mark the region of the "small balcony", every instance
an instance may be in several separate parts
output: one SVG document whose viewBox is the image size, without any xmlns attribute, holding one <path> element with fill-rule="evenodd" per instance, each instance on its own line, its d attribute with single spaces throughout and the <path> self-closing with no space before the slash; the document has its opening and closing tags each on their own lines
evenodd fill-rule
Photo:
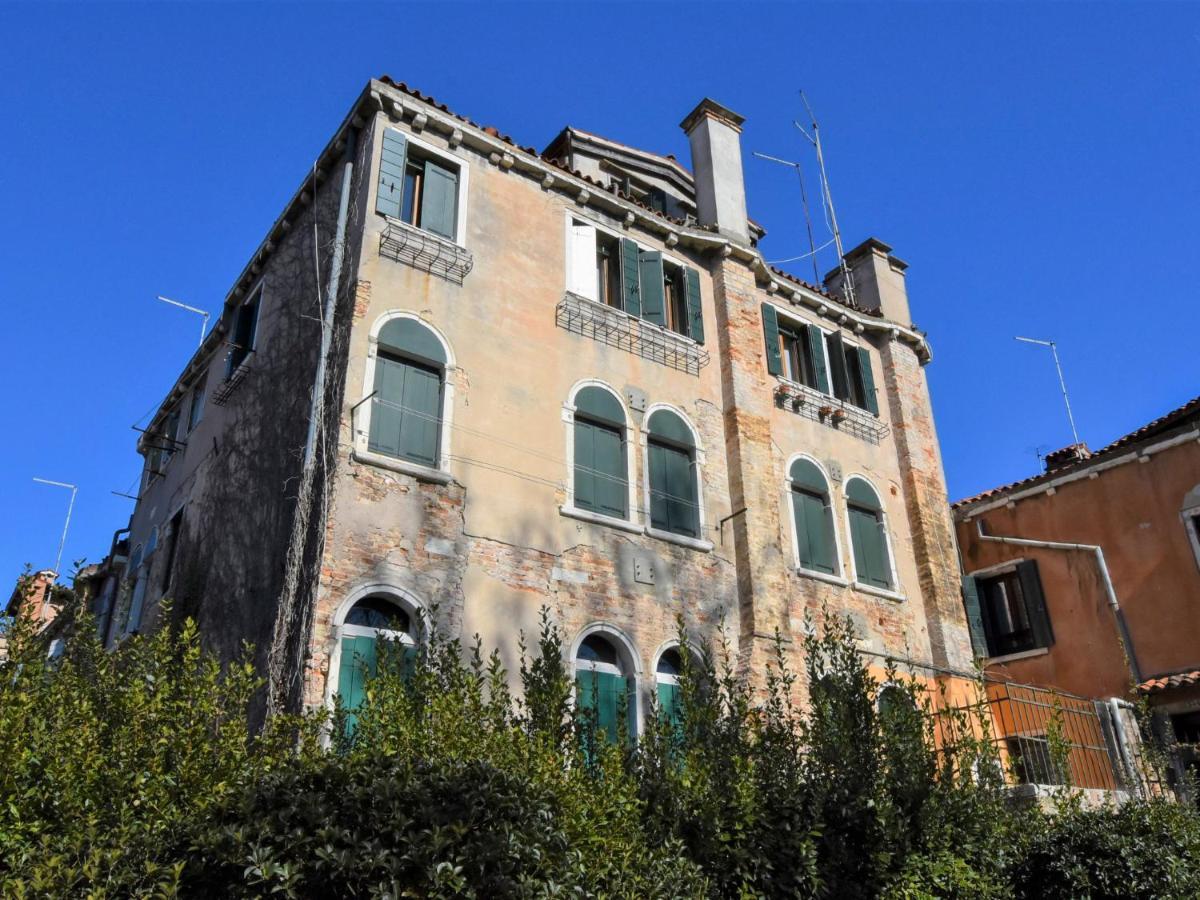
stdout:
<svg viewBox="0 0 1200 900">
<path fill-rule="evenodd" d="M 556 308 L 556 324 L 566 330 L 672 368 L 695 375 L 709 362 L 709 353 L 693 340 L 604 304 L 567 292 Z"/>
<path fill-rule="evenodd" d="M 890 432 L 890 428 L 875 416 L 849 403 L 799 383 L 780 377 L 774 393 L 776 406 L 856 437 L 877 446 Z"/>
<path fill-rule="evenodd" d="M 473 267 L 473 255 L 466 249 L 449 240 L 396 219 L 388 217 L 380 238 L 380 255 L 409 265 L 461 285 Z"/>
</svg>

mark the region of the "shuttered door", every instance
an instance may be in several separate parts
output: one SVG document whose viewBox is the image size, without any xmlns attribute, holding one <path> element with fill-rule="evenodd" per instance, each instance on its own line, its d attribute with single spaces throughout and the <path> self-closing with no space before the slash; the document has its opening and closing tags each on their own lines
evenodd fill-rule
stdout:
<svg viewBox="0 0 1200 900">
<path fill-rule="evenodd" d="M 651 523 L 653 527 L 674 533 L 699 538 L 698 515 L 695 480 L 690 454 L 674 447 L 650 442 L 648 449 L 649 453 L 651 492 Z"/>
<path fill-rule="evenodd" d="M 577 507 L 620 518 L 627 518 L 628 512 L 624 449 L 621 435 L 618 430 L 577 418 L 575 424 L 575 503 Z"/>
<path fill-rule="evenodd" d="M 410 460 L 432 467 L 437 467 L 441 401 L 441 377 L 437 371 L 410 362 L 379 355 L 376 360 L 375 379 L 376 401 L 373 405 L 368 447 L 372 451 Z"/>
<path fill-rule="evenodd" d="M 888 564 L 886 547 L 882 530 L 882 522 L 875 512 L 850 506 L 849 515 L 857 578 L 861 582 L 885 589 L 890 587 L 890 568 Z"/>
<path fill-rule="evenodd" d="M 657 688 L 658 707 L 660 719 L 671 726 L 674 730 L 679 731 L 682 726 L 682 712 L 679 686 L 675 684 L 659 682 Z"/>
<path fill-rule="evenodd" d="M 831 512 L 823 497 L 801 490 L 793 490 L 793 506 L 801 567 L 806 569 L 834 574 L 834 545 L 831 524 Z"/>
<path fill-rule="evenodd" d="M 578 508 L 597 511 L 595 441 L 596 426 L 576 418 L 574 430 L 574 478 L 575 504 Z"/>
<path fill-rule="evenodd" d="M 376 396 L 372 404 L 368 447 L 371 451 L 395 457 L 400 453 L 400 434 L 402 418 L 401 402 L 407 365 L 402 362 L 380 355 L 376 359 L 374 385 Z"/>
<path fill-rule="evenodd" d="M 626 679 L 618 675 L 604 672 L 582 671 L 577 674 L 577 706 L 582 711 L 594 711 L 598 737 L 610 744 L 616 744 L 619 739 L 620 722 L 628 704 Z M 627 730 L 632 736 L 632 730 L 627 723 Z"/>
<path fill-rule="evenodd" d="M 426 161 L 424 165 L 424 182 L 422 191 L 420 228 L 454 241 L 456 233 L 457 173 L 431 161 Z"/>
<path fill-rule="evenodd" d="M 354 711 L 361 707 L 365 699 L 365 684 L 367 679 L 374 676 L 376 671 L 376 646 L 374 637 L 364 636 L 347 636 L 342 639 L 338 686 L 338 693 L 342 708 L 348 711 L 346 723 L 347 733 L 353 733 L 357 723 L 357 716 Z"/>
</svg>

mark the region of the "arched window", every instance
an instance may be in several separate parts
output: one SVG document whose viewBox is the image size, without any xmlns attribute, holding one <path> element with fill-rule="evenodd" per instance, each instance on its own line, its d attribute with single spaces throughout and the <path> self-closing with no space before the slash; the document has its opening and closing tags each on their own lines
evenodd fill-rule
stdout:
<svg viewBox="0 0 1200 900">
<path fill-rule="evenodd" d="M 651 414 L 648 423 L 647 457 L 649 480 L 651 528 L 699 539 L 701 535 L 700 526 L 700 513 L 695 441 L 691 430 L 681 417 L 670 410 L 660 409 Z"/>
<path fill-rule="evenodd" d="M 340 629 L 340 660 L 338 671 L 337 693 L 343 708 L 350 712 L 347 717 L 347 731 L 352 732 L 357 721 L 353 711 L 360 707 L 365 697 L 365 685 L 368 678 L 375 676 L 378 670 L 378 639 L 399 641 L 406 664 L 415 656 L 416 638 L 416 624 L 410 614 L 388 597 L 376 595 L 366 597 L 355 603 L 347 613 Z"/>
<path fill-rule="evenodd" d="M 838 566 L 834 528 L 834 519 L 827 482 L 819 467 L 809 459 L 799 458 L 790 466 L 789 475 L 799 565 L 802 569 L 829 574 L 837 574 Z"/>
<path fill-rule="evenodd" d="M 882 718 L 898 717 L 902 714 L 907 714 L 915 709 L 914 701 L 910 693 L 898 685 L 891 683 L 886 683 L 879 689 L 876 699 L 876 707 Z"/>
<path fill-rule="evenodd" d="M 620 722 L 624 720 L 626 732 L 631 741 L 636 735 L 635 700 L 634 680 L 614 643 L 602 634 L 592 633 L 581 642 L 575 656 L 575 675 L 577 694 L 577 710 L 581 715 L 592 715 L 601 739 L 613 745 L 618 742 L 620 735 Z"/>
<path fill-rule="evenodd" d="M 873 487 L 861 477 L 854 477 L 847 482 L 846 493 L 850 538 L 852 544 L 855 578 L 860 583 L 887 590 L 893 589 L 892 567 L 884 515 L 880 501 Z"/>
<path fill-rule="evenodd" d="M 390 318 L 378 333 L 368 447 L 373 452 L 435 468 L 439 466 L 440 436 L 442 428 L 444 387 L 447 359 L 443 344 L 430 329 L 413 318 Z"/>
<path fill-rule="evenodd" d="M 622 519 L 629 517 L 626 441 L 626 417 L 619 401 L 610 391 L 598 386 L 586 386 L 576 393 L 574 419 L 574 505 L 578 508 Z"/>
</svg>

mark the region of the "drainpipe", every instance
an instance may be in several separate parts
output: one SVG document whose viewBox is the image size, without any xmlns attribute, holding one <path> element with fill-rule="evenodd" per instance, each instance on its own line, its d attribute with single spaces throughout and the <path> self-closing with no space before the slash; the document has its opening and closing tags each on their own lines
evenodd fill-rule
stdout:
<svg viewBox="0 0 1200 900">
<path fill-rule="evenodd" d="M 984 541 L 1019 546 L 1058 550 L 1090 552 L 1094 555 L 1108 601 L 1116 621 L 1118 632 L 1135 685 L 1140 684 L 1143 679 L 1131 636 L 1111 579 L 1102 548 L 1097 545 L 1048 541 L 1006 536 L 989 535 L 984 533 L 984 521 L 980 518 L 976 521 L 978 536 Z"/>
<path fill-rule="evenodd" d="M 1123 709 L 1133 709 L 1132 704 L 1115 697 L 1107 701 L 1116 742 L 1132 793 L 1142 797 L 1142 787 L 1124 728 Z"/>
</svg>

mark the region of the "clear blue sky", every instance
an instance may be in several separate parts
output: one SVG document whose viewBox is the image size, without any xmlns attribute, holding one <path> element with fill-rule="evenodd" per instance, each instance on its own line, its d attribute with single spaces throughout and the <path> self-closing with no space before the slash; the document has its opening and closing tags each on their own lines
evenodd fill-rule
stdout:
<svg viewBox="0 0 1200 900">
<path fill-rule="evenodd" d="M 1012 341 L 1016 333 L 1058 339 L 1082 437 L 1095 448 L 1197 395 L 1197 215 L 1200 210 L 1200 5 L 738 4 L 631 5 L 186 5 L 0 5 L 0 111 L 3 115 L 0 299 L 3 303 L 0 581 L 24 565 L 52 566 L 69 492 L 33 484 L 33 476 L 77 482 L 80 490 L 65 559 L 102 557 L 113 530 L 125 524 L 133 504 L 109 492 L 129 490 L 140 469 L 132 426 L 157 403 L 196 344 L 196 318 L 153 301 L 161 293 L 217 312 L 226 290 L 368 78 L 388 72 L 464 113 L 540 149 L 567 123 L 687 160 L 687 143 L 676 123 L 708 94 L 744 115 L 750 213 L 770 230 L 762 248 L 772 260 L 806 250 L 796 180 L 787 170 L 748 158 L 753 149 L 796 159 L 805 149 L 790 124 L 803 86 L 821 119 L 837 210 L 848 245 L 875 234 L 907 261 L 914 319 L 930 334 L 935 358 L 928 370 L 952 498 L 1035 473 L 1037 452 L 1070 442 L 1050 354 Z"/>
</svg>

